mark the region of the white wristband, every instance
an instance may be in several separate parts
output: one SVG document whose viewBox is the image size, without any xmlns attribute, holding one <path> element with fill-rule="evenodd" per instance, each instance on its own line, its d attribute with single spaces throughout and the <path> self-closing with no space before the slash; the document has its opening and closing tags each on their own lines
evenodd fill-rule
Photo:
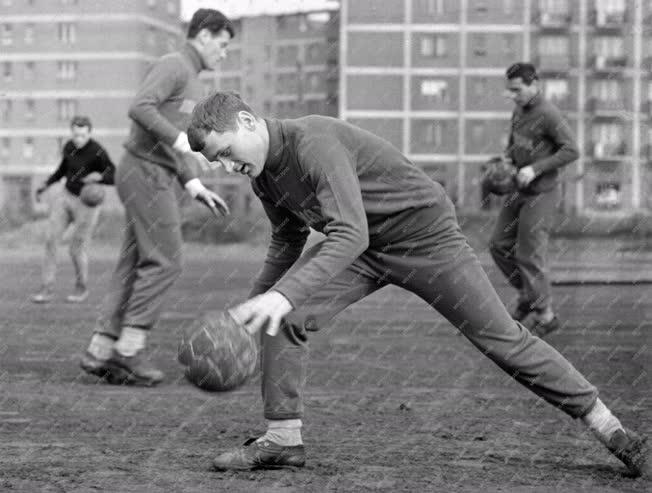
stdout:
<svg viewBox="0 0 652 493">
<path fill-rule="evenodd" d="M 190 194 L 194 199 L 198 194 L 198 193 L 204 190 L 205 188 L 199 178 L 194 178 L 185 183 L 184 187 Z"/>
</svg>

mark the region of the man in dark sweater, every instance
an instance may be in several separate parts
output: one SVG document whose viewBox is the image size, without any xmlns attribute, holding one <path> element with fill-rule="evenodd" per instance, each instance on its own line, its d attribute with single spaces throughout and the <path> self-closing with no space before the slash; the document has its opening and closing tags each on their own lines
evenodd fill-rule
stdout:
<svg viewBox="0 0 652 493">
<path fill-rule="evenodd" d="M 74 292 L 67 297 L 67 302 L 78 303 L 84 301 L 88 295 L 88 262 L 87 249 L 97 222 L 100 208 L 87 206 L 79 198 L 81 190 L 85 184 L 92 182 L 113 185 L 115 168 L 104 148 L 91 137 L 92 124 L 89 118 L 77 115 L 71 122 L 72 137 L 63 147 L 61 163 L 57 169 L 36 192 L 38 200 L 47 188 L 65 178 L 65 188 L 52 204 L 48 225 L 42 271 L 42 289 L 31 298 L 34 303 L 46 303 L 52 300 L 56 273 L 58 244 L 69 225 L 73 222 L 74 228 L 71 239 L 69 252 L 76 272 L 76 283 Z"/>
<path fill-rule="evenodd" d="M 513 287 L 519 291 L 518 303 L 513 315 L 516 320 L 524 322 L 536 335 L 543 336 L 557 329 L 560 324 L 553 310 L 547 256 L 548 242 L 556 208 L 560 200 L 559 170 L 576 160 L 579 155 L 569 124 L 553 104 L 545 100 L 539 88 L 538 79 L 534 66 L 528 63 L 517 63 L 508 68 L 506 75 L 507 94 L 516 106 L 512 117 L 508 148 L 505 154 L 519 169 L 517 180 L 519 187 L 515 193 L 507 196 L 500 211 L 490 244 L 490 251 L 495 262 Z"/>
<path fill-rule="evenodd" d="M 153 366 L 144 355 L 147 334 L 157 323 L 168 291 L 180 274 L 182 245 L 181 220 L 175 187 L 178 182 L 194 198 L 205 204 L 216 214 L 229 212 L 226 203 L 216 194 L 205 187 L 198 177 L 201 169 L 197 157 L 192 155 L 185 131 L 194 105 L 204 94 L 198 75 L 201 70 L 214 70 L 226 53 L 226 49 L 234 33 L 232 24 L 221 12 L 210 9 L 198 9 L 189 23 L 186 43 L 179 51 L 165 55 L 151 65 L 128 111 L 132 124 L 124 155 L 116 173 L 116 189 L 125 208 L 126 220 L 125 237 L 107 297 L 89 346 L 81 361 L 81 366 L 86 372 L 100 376 L 110 375 L 109 381 L 147 385 L 158 384 L 163 378 L 163 373 Z"/>
<path fill-rule="evenodd" d="M 511 318 L 459 228 L 453 205 L 442 188 L 385 140 L 352 125 L 329 117 L 311 116 L 294 120 L 261 119 L 234 94 L 217 93 L 197 104 L 188 132 L 190 146 L 220 167 L 248 176 L 272 224 L 272 237 L 262 271 L 255 282 L 249 300 L 233 308 L 230 312 L 251 334 L 262 329 L 262 396 L 268 430 L 263 436 L 216 458 L 213 465 L 219 470 L 304 465 L 305 455 L 301 434 L 308 333 L 317 330 L 350 305 L 389 284 L 412 291 L 448 319 L 475 346 L 515 380 L 573 418 L 581 418 L 611 450 L 637 474 L 641 474 L 646 456 L 641 450 L 642 440 L 626 430 L 598 398 L 597 391 L 560 353 Z M 303 253 L 310 227 L 325 234 L 325 239 Z"/>
</svg>

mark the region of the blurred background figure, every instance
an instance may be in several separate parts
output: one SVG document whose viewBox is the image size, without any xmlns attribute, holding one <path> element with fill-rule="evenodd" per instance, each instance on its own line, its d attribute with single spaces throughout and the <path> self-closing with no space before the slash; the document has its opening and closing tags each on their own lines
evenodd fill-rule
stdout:
<svg viewBox="0 0 652 493">
<path fill-rule="evenodd" d="M 34 303 L 48 303 L 54 298 L 53 288 L 56 274 L 58 245 L 68 227 L 72 225 L 73 229 L 69 249 L 76 275 L 75 291 L 67 297 L 67 301 L 75 303 L 84 301 L 88 295 L 88 258 L 87 249 L 98 219 L 100 208 L 87 205 L 79 198 L 82 188 L 89 183 L 113 184 L 115 167 L 104 148 L 91 137 L 92 125 L 91 120 L 84 116 L 75 116 L 71 122 L 71 138 L 63 147 L 61 163 L 55 172 L 36 190 L 37 200 L 53 184 L 65 178 L 65 187 L 52 201 L 47 229 L 42 271 L 42 286 L 40 291 L 31 298 Z"/>
</svg>

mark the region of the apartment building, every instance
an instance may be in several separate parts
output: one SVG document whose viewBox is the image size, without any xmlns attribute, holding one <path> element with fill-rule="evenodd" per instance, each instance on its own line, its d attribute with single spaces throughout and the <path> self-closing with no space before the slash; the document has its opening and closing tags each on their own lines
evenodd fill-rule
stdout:
<svg viewBox="0 0 652 493">
<path fill-rule="evenodd" d="M 544 95 L 567 113 L 583 152 L 581 159 L 566 172 L 563 207 L 568 211 L 620 215 L 648 209 L 652 206 L 647 192 L 652 156 L 652 132 L 649 125 L 652 114 L 652 27 L 652 2 L 645 0 L 401 0 L 378 2 L 372 0 L 343 0 L 341 15 L 341 70 L 339 104 L 341 117 L 386 137 L 437 180 L 443 183 L 460 208 L 478 209 L 480 198 L 478 183 L 482 163 L 490 156 L 499 153 L 505 144 L 512 107 L 503 97 L 504 71 L 514 61 L 533 61 L 541 72 Z"/>
<path fill-rule="evenodd" d="M 291 118 L 309 114 L 337 115 L 339 15 L 335 10 L 323 10 L 237 18 L 234 22 L 237 34 L 229 48 L 228 55 L 216 72 L 201 74 L 207 90 L 235 90 L 261 114 L 283 118 Z"/>
<path fill-rule="evenodd" d="M 127 117 L 128 106 L 150 61 L 177 47 L 181 34 L 179 14 L 180 0 L 10 0 L 0 0 L 0 183 L 0 202 L 28 213 L 34 205 L 31 200 L 33 187 L 46 174 L 50 173 L 59 163 L 61 147 L 69 137 L 69 120 L 76 114 L 88 115 L 93 120 L 95 137 L 104 145 L 116 163 L 122 153 L 122 143 L 127 136 L 130 122 Z"/>
</svg>

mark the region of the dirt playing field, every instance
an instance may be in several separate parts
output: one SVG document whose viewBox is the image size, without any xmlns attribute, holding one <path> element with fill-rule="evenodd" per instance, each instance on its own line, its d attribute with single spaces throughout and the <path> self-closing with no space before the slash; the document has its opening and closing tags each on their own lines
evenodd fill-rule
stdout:
<svg viewBox="0 0 652 493">
<path fill-rule="evenodd" d="M 115 256 L 104 252 L 92 267 L 92 297 L 79 307 L 62 302 L 72 284 L 70 262 L 63 256 L 56 301 L 48 306 L 33 306 L 27 299 L 39 282 L 39 250 L 2 252 L 0 270 L 0 491 L 31 492 L 219 492 L 427 491 L 440 492 L 607 492 L 652 491 L 652 482 L 624 477 L 624 467 L 604 450 L 581 425 L 541 401 L 497 369 L 422 301 L 396 289 L 385 289 L 342 314 L 330 328 L 313 336 L 304 435 L 310 461 L 302 470 L 219 473 L 211 471 L 211 460 L 217 453 L 263 431 L 258 381 L 228 394 L 205 394 L 185 382 L 175 357 L 179 328 L 197 313 L 241 300 L 248 290 L 248 281 L 260 265 L 260 249 L 188 246 L 186 270 L 169 298 L 166 315 L 150 339 L 157 364 L 166 371 L 167 381 L 155 389 L 104 386 L 82 373 L 76 360 L 88 341 Z M 652 435 L 652 402 L 650 398 L 652 367 L 652 300 L 649 287 L 567 287 L 555 288 L 566 327 L 548 339 L 601 389 L 602 397 L 627 426 Z M 509 295 L 502 281 L 497 281 L 501 294 Z"/>
</svg>

